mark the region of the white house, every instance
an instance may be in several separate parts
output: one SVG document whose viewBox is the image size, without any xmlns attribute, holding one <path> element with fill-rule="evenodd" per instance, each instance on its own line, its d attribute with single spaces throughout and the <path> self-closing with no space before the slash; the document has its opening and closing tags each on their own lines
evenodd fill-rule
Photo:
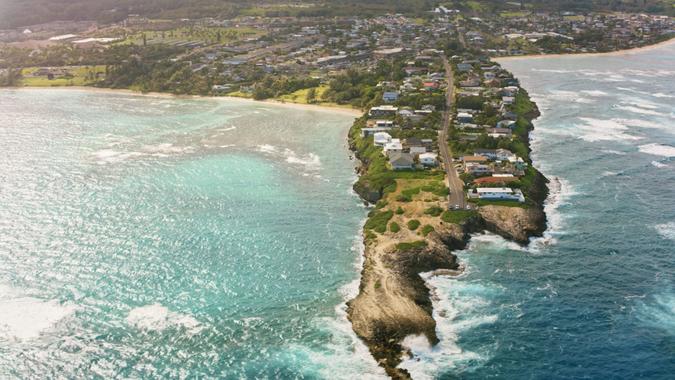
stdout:
<svg viewBox="0 0 675 380">
<path fill-rule="evenodd" d="M 494 138 L 511 138 L 512 134 L 511 130 L 507 128 L 488 128 L 487 130 L 486 128 L 487 135 Z"/>
<path fill-rule="evenodd" d="M 419 161 L 422 165 L 427 166 L 437 166 L 438 164 L 437 157 L 435 153 L 429 153 L 431 152 L 427 153 L 423 153 L 419 154 Z"/>
<path fill-rule="evenodd" d="M 384 145 L 384 150 L 383 150 L 385 155 L 389 155 L 389 153 L 396 152 L 401 152 L 403 151 L 403 147 L 400 139 L 390 139 L 392 140 Z"/>
<path fill-rule="evenodd" d="M 385 132 L 391 130 L 391 128 L 385 127 L 375 127 L 371 128 L 362 128 L 361 131 L 361 136 L 363 137 L 367 137 L 376 133 L 381 132 Z"/>
<path fill-rule="evenodd" d="M 477 188 L 476 192 L 478 195 L 479 199 L 494 200 L 509 200 L 513 201 L 524 202 L 525 199 L 522 193 L 519 189 L 503 188 Z"/>
<path fill-rule="evenodd" d="M 384 147 L 384 146 L 392 141 L 392 137 L 386 132 L 376 132 L 374 135 L 374 144 L 377 146 Z"/>
<path fill-rule="evenodd" d="M 398 110 L 398 107 L 393 106 L 389 105 L 383 105 L 376 107 L 372 107 L 369 112 L 370 117 L 371 116 L 395 116 Z"/>
</svg>

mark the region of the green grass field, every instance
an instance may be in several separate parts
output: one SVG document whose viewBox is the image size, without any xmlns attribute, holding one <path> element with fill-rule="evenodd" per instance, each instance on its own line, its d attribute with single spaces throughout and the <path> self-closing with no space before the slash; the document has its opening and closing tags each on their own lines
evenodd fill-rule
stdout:
<svg viewBox="0 0 675 380">
<path fill-rule="evenodd" d="M 102 79 L 105 72 L 105 66 L 76 66 L 64 67 L 70 75 L 61 77 L 58 76 L 51 80 L 44 76 L 32 76 L 40 68 L 36 67 L 24 68 L 21 73 L 22 75 L 21 83 L 23 86 L 36 87 L 50 87 L 73 86 L 84 86 L 93 84 Z M 97 72 L 99 75 L 98 80 L 96 76 Z"/>
<path fill-rule="evenodd" d="M 274 99 L 279 101 L 284 102 L 300 104 L 311 104 L 329 107 L 336 107 L 340 108 L 353 109 L 352 105 L 343 105 L 332 102 L 328 102 L 321 100 L 322 94 L 328 89 L 328 85 L 321 85 L 315 88 L 315 101 L 311 103 L 308 100 L 307 96 L 310 89 L 301 89 L 289 94 L 282 95 Z"/>
</svg>

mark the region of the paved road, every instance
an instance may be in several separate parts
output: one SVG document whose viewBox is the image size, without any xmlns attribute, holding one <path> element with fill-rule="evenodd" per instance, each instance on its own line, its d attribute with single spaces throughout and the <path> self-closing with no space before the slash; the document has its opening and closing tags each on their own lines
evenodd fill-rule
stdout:
<svg viewBox="0 0 675 380">
<path fill-rule="evenodd" d="M 445 56 L 442 57 L 446 73 L 447 86 L 446 95 L 446 111 L 444 112 L 442 129 L 439 133 L 439 148 L 441 157 L 444 163 L 450 194 L 448 198 L 448 208 L 450 209 L 457 205 L 462 209 L 466 208 L 466 203 L 463 185 L 465 184 L 460 180 L 452 161 L 452 153 L 449 148 L 447 142 L 451 113 L 454 102 L 454 81 L 452 68 Z"/>
</svg>

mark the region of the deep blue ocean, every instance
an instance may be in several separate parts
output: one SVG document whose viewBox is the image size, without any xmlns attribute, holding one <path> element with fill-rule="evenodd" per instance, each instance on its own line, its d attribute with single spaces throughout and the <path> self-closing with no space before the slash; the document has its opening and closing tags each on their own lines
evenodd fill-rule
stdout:
<svg viewBox="0 0 675 380">
<path fill-rule="evenodd" d="M 612 56 L 583 56 L 508 60 L 501 63 L 518 77 L 543 112 L 532 135 L 534 164 L 551 179 L 551 194 L 546 207 L 549 220 L 547 235 L 523 248 L 490 234 L 475 236 L 469 248 L 459 254 L 467 272 L 458 279 L 434 278 L 430 280 L 439 299 L 435 302 L 442 344 L 432 351 L 411 339 L 410 344 L 418 356 L 404 364 L 420 378 L 505 379 L 674 379 L 675 375 L 675 44 L 653 50 Z"/>
<path fill-rule="evenodd" d="M 345 319 L 344 302 L 357 292 L 360 263 L 359 230 L 367 211 L 350 189 L 355 177 L 345 138 L 354 116 L 233 100 L 161 98 L 74 90 L 0 90 L 0 379 L 71 378 L 379 379 L 385 377 Z M 532 137 L 535 163 L 551 180 L 548 232 L 525 249 L 491 234 L 478 234 L 459 256 L 466 270 L 459 278 L 430 277 L 441 344 L 432 349 L 415 336 L 405 340 L 415 356 L 403 364 L 416 378 L 467 379 L 672 379 L 675 365 L 675 45 L 634 54 L 513 60 L 502 63 L 519 77 L 543 111 Z"/>
</svg>

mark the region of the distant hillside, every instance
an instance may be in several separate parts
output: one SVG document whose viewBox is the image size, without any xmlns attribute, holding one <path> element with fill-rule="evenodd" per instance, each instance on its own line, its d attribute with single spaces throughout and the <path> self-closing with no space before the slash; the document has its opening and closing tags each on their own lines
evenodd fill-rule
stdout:
<svg viewBox="0 0 675 380">
<path fill-rule="evenodd" d="M 478 13 L 517 8 L 521 0 L 378 0 L 275 0 L 254 1 L 248 0 L 0 0 L 0 29 L 13 28 L 59 20 L 94 20 L 105 23 L 119 21 L 132 14 L 158 18 L 193 18 L 210 17 L 223 18 L 238 15 L 267 16 L 347 16 L 351 15 L 370 16 L 389 12 L 420 16 L 425 14 L 437 4 Z M 675 0 L 527 0 L 522 2 L 523 6 L 529 9 L 560 11 L 583 11 L 600 10 L 657 13 L 675 15 Z"/>
</svg>

